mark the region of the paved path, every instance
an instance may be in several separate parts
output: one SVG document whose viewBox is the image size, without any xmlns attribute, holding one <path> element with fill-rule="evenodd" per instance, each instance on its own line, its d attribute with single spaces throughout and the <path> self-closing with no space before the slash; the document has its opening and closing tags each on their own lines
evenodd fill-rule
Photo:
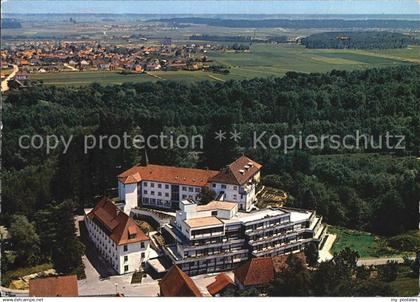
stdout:
<svg viewBox="0 0 420 302">
<path fill-rule="evenodd" d="M 13 69 L 12 73 L 5 78 L 1 83 L 1 92 L 4 92 L 9 90 L 8 83 L 8 81 L 12 79 L 16 74 L 18 71 L 19 70 L 17 65 L 13 65 Z"/>
<path fill-rule="evenodd" d="M 326 241 L 323 246 L 323 247 L 319 252 L 319 257 L 318 262 L 322 262 L 330 260 L 334 257 L 333 256 L 330 251 L 336 239 L 336 235 L 327 233 L 328 236 Z"/>
</svg>

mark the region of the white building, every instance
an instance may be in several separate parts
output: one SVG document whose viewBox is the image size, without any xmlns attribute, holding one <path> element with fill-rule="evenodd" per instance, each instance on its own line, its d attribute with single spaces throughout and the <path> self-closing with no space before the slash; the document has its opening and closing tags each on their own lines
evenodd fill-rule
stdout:
<svg viewBox="0 0 420 302">
<path fill-rule="evenodd" d="M 93 209 L 85 214 L 85 224 L 90 238 L 105 260 L 109 262 L 114 269 L 120 274 L 132 272 L 139 270 L 143 262 L 149 260 L 150 244 L 149 239 L 140 228 L 136 225 L 135 221 L 126 214 L 118 209 L 109 199 L 103 198 Z"/>
<path fill-rule="evenodd" d="M 176 212 L 176 220 L 162 229 L 164 236 L 171 239 L 167 242 L 175 242 L 166 245 L 164 249 L 165 253 L 173 263 L 177 265 L 185 272 L 191 275 L 204 274 L 227 270 L 236 268 L 239 264 L 253 257 L 272 257 L 301 251 L 311 242 L 318 243 L 322 241 L 327 229 L 326 225 L 322 223 L 322 217 L 316 215 L 315 211 L 280 208 L 269 208 L 247 212 L 238 211 L 238 203 L 213 201 L 206 205 L 198 205 L 188 201 L 181 201 L 180 210 Z"/>
<path fill-rule="evenodd" d="M 213 177 L 209 179 L 209 187 L 216 192 L 217 196 L 219 196 L 218 200 L 228 201 L 237 203 L 239 207 L 239 210 L 250 211 L 252 206 L 256 199 L 256 186 L 260 181 L 260 171 L 263 166 L 255 162 L 245 156 L 242 156 L 223 169 Z"/>
<path fill-rule="evenodd" d="M 157 165 L 135 166 L 118 175 L 118 183 L 119 199 L 125 203 L 124 212 L 129 213 L 131 209 L 138 206 L 172 210 L 178 209 L 180 200 L 187 200 L 199 201 L 199 195 L 203 187 L 208 187 L 217 193 L 218 200 L 230 201 L 238 204 L 240 210 L 250 211 L 253 202 L 255 202 L 255 186 L 259 182 L 261 165 L 251 160 L 245 156 L 241 157 L 220 171 L 174 167 Z"/>
</svg>

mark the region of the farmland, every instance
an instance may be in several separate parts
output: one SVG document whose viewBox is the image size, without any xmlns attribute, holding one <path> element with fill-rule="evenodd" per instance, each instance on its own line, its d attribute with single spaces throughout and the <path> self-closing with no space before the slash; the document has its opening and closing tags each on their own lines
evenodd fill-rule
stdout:
<svg viewBox="0 0 420 302">
<path fill-rule="evenodd" d="M 406 49 L 378 50 L 369 51 L 359 50 L 315 49 L 307 49 L 302 46 L 293 44 L 252 44 L 250 53 L 216 52 L 210 52 L 208 55 L 213 64 L 221 64 L 229 67 L 230 74 L 220 74 L 198 71 L 162 71 L 150 72 L 151 75 L 139 74 L 122 75 L 117 72 L 67 72 L 31 75 L 30 78 L 34 80 L 41 80 L 46 84 L 64 86 L 78 86 L 96 82 L 100 82 L 104 84 L 120 84 L 126 82 L 139 82 L 163 80 L 203 80 L 224 81 L 234 79 L 243 79 L 255 77 L 281 76 L 290 71 L 307 73 L 316 72 L 326 72 L 334 69 L 347 70 L 363 69 L 377 67 L 395 66 L 401 64 L 420 63 L 417 55 L 420 50 L 419 46 L 411 46 Z"/>
</svg>

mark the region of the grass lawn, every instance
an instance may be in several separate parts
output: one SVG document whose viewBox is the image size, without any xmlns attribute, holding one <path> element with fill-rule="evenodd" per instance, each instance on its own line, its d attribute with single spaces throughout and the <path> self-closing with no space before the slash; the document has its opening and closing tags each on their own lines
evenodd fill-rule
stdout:
<svg viewBox="0 0 420 302">
<path fill-rule="evenodd" d="M 360 258 L 372 258 L 382 256 L 398 256 L 397 252 L 394 253 L 392 249 L 383 249 L 388 246 L 386 240 L 367 232 L 352 230 L 340 227 L 330 226 L 328 229 L 330 233 L 336 234 L 337 236 L 336 240 L 332 248 L 332 253 L 342 251 L 346 246 L 354 250 L 358 251 Z"/>
<path fill-rule="evenodd" d="M 412 46 L 406 49 L 369 51 L 361 50 L 317 49 L 307 49 L 301 45 L 289 44 L 252 44 L 250 53 L 212 52 L 208 53 L 209 59 L 213 60 L 214 64 L 221 64 L 229 66 L 230 74 L 221 74 L 199 71 L 162 71 L 150 72 L 151 75 L 143 74 L 135 74 L 123 75 L 113 71 L 106 72 L 100 71 L 94 72 L 65 72 L 46 74 L 36 74 L 30 75 L 30 79 L 37 80 L 43 80 L 45 84 L 63 86 L 80 86 L 95 82 L 106 84 L 121 84 L 125 82 L 140 82 L 164 80 L 173 80 L 194 81 L 201 80 L 222 81 L 272 76 L 282 76 L 289 71 L 309 73 L 314 72 L 326 72 L 334 69 L 351 70 L 379 67 L 393 66 L 403 64 L 409 64 L 420 63 L 417 55 L 420 47 Z"/>
</svg>

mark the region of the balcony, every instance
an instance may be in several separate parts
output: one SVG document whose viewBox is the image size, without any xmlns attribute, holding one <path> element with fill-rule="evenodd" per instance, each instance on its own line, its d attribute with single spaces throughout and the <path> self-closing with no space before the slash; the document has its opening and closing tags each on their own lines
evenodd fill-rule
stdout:
<svg viewBox="0 0 420 302">
<path fill-rule="evenodd" d="M 250 240 L 249 243 L 251 246 L 255 246 L 264 243 L 272 242 L 278 240 L 286 238 L 293 236 L 296 236 L 301 233 L 305 231 L 303 228 L 302 230 L 294 231 L 287 232 L 283 234 L 279 234 L 267 237 L 263 237 L 256 240 Z"/>
<path fill-rule="evenodd" d="M 282 245 L 266 248 L 262 250 L 258 251 L 254 250 L 253 252 L 252 250 L 252 255 L 257 257 L 268 256 L 273 256 L 278 254 L 279 252 L 284 251 L 287 249 L 292 249 L 299 246 L 304 244 L 313 240 L 314 239 L 310 238 L 308 239 L 301 239 L 297 241 Z"/>
</svg>

